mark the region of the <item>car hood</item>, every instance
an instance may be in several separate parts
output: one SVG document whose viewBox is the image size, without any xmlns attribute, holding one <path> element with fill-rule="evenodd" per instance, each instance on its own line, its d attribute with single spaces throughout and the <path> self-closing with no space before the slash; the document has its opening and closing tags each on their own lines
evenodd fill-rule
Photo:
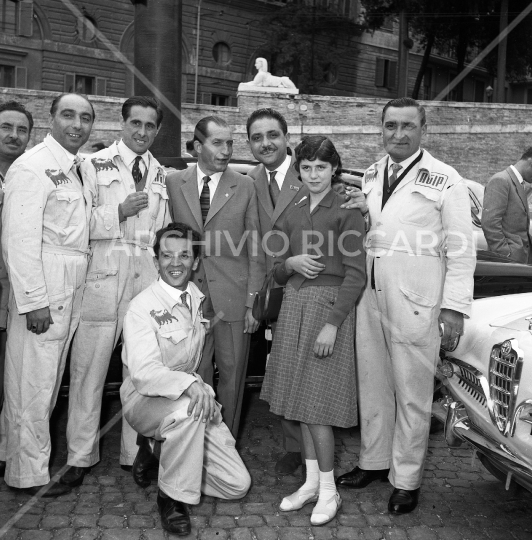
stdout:
<svg viewBox="0 0 532 540">
<path fill-rule="evenodd" d="M 505 328 L 518 331 L 527 331 L 529 328 L 529 321 L 525 319 L 532 316 L 532 293 L 521 294 L 502 296 L 495 298 L 489 299 L 491 302 L 490 311 L 494 316 L 489 323 L 491 327 L 498 328 Z"/>
</svg>

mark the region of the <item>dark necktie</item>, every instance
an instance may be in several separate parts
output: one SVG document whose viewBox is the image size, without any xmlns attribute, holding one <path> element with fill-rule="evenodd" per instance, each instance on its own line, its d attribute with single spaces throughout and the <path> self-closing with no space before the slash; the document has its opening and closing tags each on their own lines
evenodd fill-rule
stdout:
<svg viewBox="0 0 532 540">
<path fill-rule="evenodd" d="M 141 156 L 137 156 L 135 159 L 134 164 L 132 170 L 132 175 L 136 185 L 137 184 L 142 180 L 142 174 L 140 168 L 140 162 L 143 158 Z"/>
<path fill-rule="evenodd" d="M 200 203 L 203 223 L 205 223 L 209 210 L 210 206 L 210 189 L 208 184 L 211 179 L 208 175 L 203 178 L 203 188 L 200 197 Z"/>
<path fill-rule="evenodd" d="M 74 171 L 80 181 L 80 182 L 83 186 L 83 181 L 81 171 L 81 160 L 79 156 L 75 156 L 73 163 Z"/>
<path fill-rule="evenodd" d="M 186 307 L 190 313 L 191 314 L 192 314 L 192 310 L 190 305 L 189 305 L 187 301 L 187 296 L 188 294 L 185 290 L 180 296 L 181 301 L 182 305 Z"/>
<path fill-rule="evenodd" d="M 279 186 L 275 178 L 277 171 L 271 171 L 273 172 L 269 172 L 270 178 L 269 186 L 269 190 L 273 206 L 275 209 L 280 192 Z"/>
</svg>

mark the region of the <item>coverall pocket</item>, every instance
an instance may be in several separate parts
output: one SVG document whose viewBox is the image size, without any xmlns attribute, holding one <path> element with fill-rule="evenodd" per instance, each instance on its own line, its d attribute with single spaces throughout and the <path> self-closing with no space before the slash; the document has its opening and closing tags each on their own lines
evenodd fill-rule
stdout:
<svg viewBox="0 0 532 540">
<path fill-rule="evenodd" d="M 432 335 L 431 331 L 432 327 L 435 322 L 435 312 L 436 302 L 432 299 L 428 298 L 406 288 L 400 287 L 401 297 L 402 298 L 400 306 L 401 312 L 396 315 L 395 320 L 401 321 L 399 327 L 393 334 L 392 341 L 423 347 L 428 345 Z"/>
<path fill-rule="evenodd" d="M 150 216 L 152 220 L 157 220 L 161 207 L 165 208 L 164 207 L 168 198 L 166 187 L 161 184 L 157 182 L 152 182 L 150 189 L 150 198 L 152 201 L 150 204 L 151 212 Z"/>
<path fill-rule="evenodd" d="M 172 344 L 177 345 L 185 339 L 187 338 L 187 332 L 183 329 L 179 329 L 175 330 L 166 330 L 160 332 L 160 336 L 164 339 L 170 341 Z"/>
<path fill-rule="evenodd" d="M 81 317 L 82 321 L 87 322 L 108 323 L 117 321 L 118 301 L 118 270 L 114 269 L 109 270 L 103 269 L 88 272 L 84 292 L 82 304 Z"/>
<path fill-rule="evenodd" d="M 73 191 L 60 190 L 56 190 L 56 195 L 58 210 L 55 215 L 55 219 L 58 225 L 63 228 L 70 226 L 78 226 L 80 222 L 79 216 L 84 214 L 76 211 L 78 205 L 77 202 L 81 197 L 81 193 Z"/>
<path fill-rule="evenodd" d="M 71 309 L 72 298 L 71 294 L 61 293 L 62 294 L 48 295 L 50 312 L 53 322 L 45 333 L 36 335 L 37 340 L 43 342 L 61 341 L 67 338 L 69 330 L 69 324 Z"/>
<path fill-rule="evenodd" d="M 427 226 L 434 218 L 436 210 L 436 202 L 439 197 L 439 192 L 434 193 L 430 192 L 424 192 L 430 188 L 426 188 L 423 192 L 413 189 L 411 195 L 413 198 L 412 204 L 410 204 L 400 213 L 399 220 L 401 223 L 413 225 L 419 227 Z"/>
</svg>

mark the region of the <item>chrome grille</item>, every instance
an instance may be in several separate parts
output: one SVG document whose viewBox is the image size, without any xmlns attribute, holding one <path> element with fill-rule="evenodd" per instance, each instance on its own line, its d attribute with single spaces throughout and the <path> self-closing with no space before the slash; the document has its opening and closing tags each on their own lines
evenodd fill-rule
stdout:
<svg viewBox="0 0 532 540">
<path fill-rule="evenodd" d="M 495 345 L 492 349 L 490 357 L 490 372 L 489 376 L 490 396 L 492 403 L 492 419 L 502 434 L 507 435 L 510 429 L 510 422 L 512 418 L 515 407 L 522 367 L 523 355 L 518 346 L 517 340 L 511 339 Z"/>
<path fill-rule="evenodd" d="M 486 398 L 482 390 L 480 379 L 470 370 L 465 367 L 461 365 L 458 368 L 459 385 L 463 387 L 472 397 L 482 405 L 486 407 Z"/>
</svg>

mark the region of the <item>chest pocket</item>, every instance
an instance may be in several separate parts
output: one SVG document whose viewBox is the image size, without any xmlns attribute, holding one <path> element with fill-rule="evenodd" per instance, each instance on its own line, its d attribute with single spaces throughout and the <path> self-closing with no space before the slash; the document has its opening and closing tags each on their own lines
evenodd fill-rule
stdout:
<svg viewBox="0 0 532 540">
<path fill-rule="evenodd" d="M 184 341 L 187 338 L 188 334 L 185 330 L 181 328 L 177 328 L 173 325 L 169 325 L 168 324 L 169 328 L 162 329 L 158 332 L 164 343 L 175 345 L 177 345 Z"/>
<path fill-rule="evenodd" d="M 120 177 L 118 176 L 118 172 L 111 171 L 107 172 L 102 172 L 97 174 L 97 178 L 98 194 L 99 204 L 111 204 L 116 203 L 115 197 L 112 196 L 112 192 L 118 187 L 121 181 Z"/>
<path fill-rule="evenodd" d="M 149 192 L 151 219 L 156 221 L 159 215 L 159 214 L 165 207 L 168 200 L 168 195 L 167 191 L 166 186 L 160 182 L 153 180 L 150 186 Z M 158 174 L 157 179 L 160 178 Z"/>
<path fill-rule="evenodd" d="M 55 195 L 57 210 L 55 213 L 55 221 L 62 229 L 71 226 L 78 226 L 85 217 L 84 211 L 80 211 L 79 204 L 82 194 L 76 191 L 60 190 L 55 190 Z"/>
<path fill-rule="evenodd" d="M 426 226 L 434 220 L 435 213 L 438 212 L 438 203 L 441 193 L 438 191 L 430 188 L 414 186 L 411 191 L 411 198 L 408 204 L 402 210 L 399 217 L 400 222 L 420 227 Z"/>
</svg>

